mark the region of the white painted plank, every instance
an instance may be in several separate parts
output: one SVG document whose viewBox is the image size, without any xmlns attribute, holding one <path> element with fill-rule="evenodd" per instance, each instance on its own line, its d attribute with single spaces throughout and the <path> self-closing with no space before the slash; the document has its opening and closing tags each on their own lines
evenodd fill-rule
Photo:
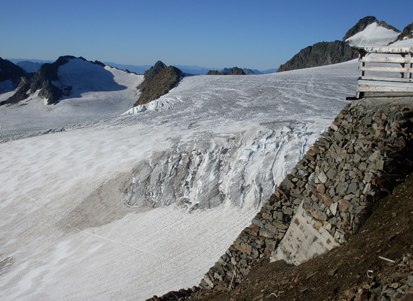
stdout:
<svg viewBox="0 0 413 301">
<path fill-rule="evenodd" d="M 360 66 L 359 69 L 359 71 L 365 71 L 384 72 L 388 72 L 407 73 L 413 73 L 413 68 L 409 68 L 391 67 L 374 67 L 376 66 L 370 67 L 364 67 Z"/>
<path fill-rule="evenodd" d="M 358 92 L 413 92 L 413 88 L 402 87 L 380 86 L 379 86 L 359 85 L 358 90 Z"/>
<path fill-rule="evenodd" d="M 413 63 L 413 58 L 405 57 L 407 58 L 399 57 L 371 57 L 367 56 L 362 59 L 359 61 L 366 63 Z"/>
</svg>

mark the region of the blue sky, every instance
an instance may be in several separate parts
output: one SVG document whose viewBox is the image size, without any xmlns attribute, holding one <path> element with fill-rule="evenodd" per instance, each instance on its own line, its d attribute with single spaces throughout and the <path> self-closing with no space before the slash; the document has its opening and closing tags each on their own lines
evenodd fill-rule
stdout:
<svg viewBox="0 0 413 301">
<path fill-rule="evenodd" d="M 69 0 L 1 0 L 0 5 L 0 58 L 19 58 L 55 60 L 62 55 L 82 56 L 89 60 L 109 61 L 121 64 L 152 65 L 159 59 L 168 65 L 194 65 L 212 68 L 220 68 L 236 66 L 262 70 L 279 67 L 303 48 L 318 42 L 341 40 L 345 33 L 362 18 L 369 15 L 375 16 L 379 21 L 383 20 L 401 30 L 407 25 L 413 22 L 413 1 L 392 0 L 361 1 L 345 0 L 314 1 L 302 0 L 288 1 L 230 0 L 210 1 L 118 0 L 114 1 L 106 0 Z"/>
</svg>

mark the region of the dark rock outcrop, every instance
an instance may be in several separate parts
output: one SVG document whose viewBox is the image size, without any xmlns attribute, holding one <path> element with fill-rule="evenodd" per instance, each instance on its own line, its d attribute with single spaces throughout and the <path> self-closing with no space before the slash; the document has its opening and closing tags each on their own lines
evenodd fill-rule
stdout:
<svg viewBox="0 0 413 301">
<path fill-rule="evenodd" d="M 413 38 L 413 23 L 407 25 L 401 33 L 397 38 L 397 40 L 403 40 L 405 38 L 409 39 Z"/>
<path fill-rule="evenodd" d="M 167 94 L 171 89 L 175 87 L 180 80 L 183 74 L 182 71 L 175 67 L 169 66 L 170 67 L 163 68 L 154 76 L 147 82 L 141 90 L 141 94 L 139 99 L 134 106 L 146 104 L 152 101 L 157 99 L 163 95 Z M 147 76 L 152 76 L 153 72 L 151 71 L 155 70 L 156 65 L 150 69 Z M 146 74 L 145 76 L 145 82 L 146 80 Z"/>
<path fill-rule="evenodd" d="M 144 72 L 144 80 L 138 87 L 139 90 L 143 91 L 143 90 L 154 77 L 161 71 L 168 67 L 161 61 L 157 61 L 154 66 L 151 67 L 151 68 Z"/>
<path fill-rule="evenodd" d="M 349 46 L 345 43 L 339 40 L 332 42 L 323 42 L 317 43 L 313 45 L 303 49 L 290 60 L 284 64 L 280 66 L 277 72 L 321 66 L 343 62 L 353 59 L 358 57 L 357 53 Z"/>
<path fill-rule="evenodd" d="M 13 89 L 16 88 L 22 77 L 26 77 L 28 76 L 26 72 L 20 67 L 7 60 L 0 58 L 0 82 L 7 81 L 5 80 L 10 80 L 12 83 Z M 0 91 L 1 93 L 8 92 L 10 91 Z"/>
<path fill-rule="evenodd" d="M 224 75 L 222 73 L 217 70 L 211 70 L 205 75 Z"/>
<path fill-rule="evenodd" d="M 236 67 L 231 68 L 233 69 L 225 68 L 220 72 L 216 70 L 211 70 L 206 74 L 209 75 L 246 75 L 246 74 L 243 69 Z"/>
<path fill-rule="evenodd" d="M 228 75 L 245 75 L 246 73 L 241 69 L 237 67 L 232 68 L 229 72 Z"/>
</svg>

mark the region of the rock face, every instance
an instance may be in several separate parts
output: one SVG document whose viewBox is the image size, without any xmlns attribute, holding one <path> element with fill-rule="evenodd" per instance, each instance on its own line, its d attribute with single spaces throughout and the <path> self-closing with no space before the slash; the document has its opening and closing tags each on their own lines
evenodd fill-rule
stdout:
<svg viewBox="0 0 413 301">
<path fill-rule="evenodd" d="M 403 40 L 405 38 L 409 39 L 413 38 L 413 23 L 407 25 L 401 33 L 397 38 L 397 40 Z"/>
<path fill-rule="evenodd" d="M 353 59 L 358 57 L 357 53 L 351 49 L 352 48 L 345 43 L 339 40 L 332 42 L 323 42 L 317 43 L 313 45 L 303 49 L 290 60 L 284 64 L 280 66 L 277 72 L 306 68 L 321 66 L 343 62 Z"/>
<path fill-rule="evenodd" d="M 166 94 L 180 81 L 183 74 L 181 70 L 172 66 L 167 67 L 163 68 L 162 62 L 158 62 L 157 64 L 145 73 L 145 84 L 143 88 L 141 88 L 141 94 L 139 99 L 134 106 L 146 104 Z M 151 79 L 147 81 L 146 75 Z M 157 72 L 155 71 L 161 69 L 161 70 Z M 141 84 L 139 87 L 143 86 Z M 154 75 L 152 74 L 157 73 Z"/>
<path fill-rule="evenodd" d="M 209 75 L 246 75 L 246 74 L 243 69 L 241 69 L 237 67 L 233 67 L 232 69 L 225 68 L 220 72 L 216 70 L 211 70 L 206 74 Z"/>
<path fill-rule="evenodd" d="M 306 232 L 305 238 L 310 242 L 309 248 L 320 244 L 332 246 L 346 242 L 349 236 L 359 231 L 360 227 L 367 219 L 375 202 L 381 197 L 387 194 L 408 174 L 412 167 L 413 127 L 413 110 L 409 108 L 376 105 L 369 107 L 363 101 L 347 105 L 338 115 L 330 127 L 314 144 L 286 178 L 252 221 L 250 226 L 244 229 L 232 245 L 203 278 L 199 286 L 205 289 L 234 287 L 243 280 L 253 266 L 262 258 L 284 252 L 284 258 L 294 258 L 296 252 L 282 248 L 284 241 L 288 240 L 289 232 L 292 227 L 300 228 L 304 223 L 308 223 L 314 233 Z M 307 260 L 319 254 L 309 252 Z"/>
<path fill-rule="evenodd" d="M 62 96 L 69 96 L 73 87 L 68 86 L 60 88 L 54 85 L 53 82 L 58 80 L 58 73 L 59 67 L 69 62 L 70 59 L 76 59 L 72 56 L 61 56 L 53 63 L 47 63 L 43 64 L 30 80 L 24 80 L 19 84 L 19 88 L 14 95 L 1 104 L 15 104 L 29 97 L 30 94 L 40 89 L 39 95 L 47 100 L 47 104 L 49 105 L 58 103 Z M 97 61 L 92 63 L 104 67 L 105 65 Z M 83 57 L 78 59 L 86 61 Z"/>
<path fill-rule="evenodd" d="M 10 81 L 9 89 L 4 88 L 5 92 L 4 90 L 3 92 L 0 85 L 0 93 L 4 93 L 7 92 L 12 91 L 16 88 L 22 77 L 26 77 L 28 76 L 26 72 L 20 67 L 7 60 L 0 58 L 0 83 L 8 81 Z"/>
<path fill-rule="evenodd" d="M 139 90 L 143 91 L 143 90 L 148 84 L 159 72 L 167 67 L 163 62 L 159 61 L 157 61 L 154 66 L 151 67 L 151 68 L 144 72 L 144 80 L 138 87 Z"/>
</svg>

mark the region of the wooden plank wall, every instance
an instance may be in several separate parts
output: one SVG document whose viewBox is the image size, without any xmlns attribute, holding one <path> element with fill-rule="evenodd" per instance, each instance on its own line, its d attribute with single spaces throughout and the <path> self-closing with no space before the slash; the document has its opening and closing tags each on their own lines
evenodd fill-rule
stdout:
<svg viewBox="0 0 413 301">
<path fill-rule="evenodd" d="M 357 93 L 357 98 L 365 97 L 367 93 L 371 96 L 390 96 L 393 92 L 399 96 L 405 94 L 402 93 L 413 94 L 413 47 L 403 47 L 395 48 L 384 46 L 382 47 L 365 47 L 355 49 L 360 53 L 359 58 L 360 64 L 359 69 L 360 73 L 359 82 Z M 385 66 L 380 66 L 382 64 Z"/>
</svg>

